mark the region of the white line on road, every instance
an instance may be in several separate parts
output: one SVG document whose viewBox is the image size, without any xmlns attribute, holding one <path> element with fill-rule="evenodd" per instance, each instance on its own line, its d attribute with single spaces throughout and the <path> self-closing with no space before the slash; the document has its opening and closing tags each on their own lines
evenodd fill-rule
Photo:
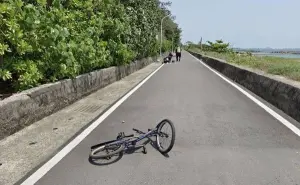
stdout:
<svg viewBox="0 0 300 185">
<path fill-rule="evenodd" d="M 234 83 L 226 78 L 218 72 L 217 71 L 213 69 L 202 61 L 191 54 L 189 52 L 189 54 L 203 65 L 216 74 L 225 81 L 227 82 L 249 98 L 271 115 L 278 120 L 292 131 L 297 135 L 300 136 L 300 130 L 295 126 L 287 120 L 273 110 L 263 103 L 250 94 Z"/>
<path fill-rule="evenodd" d="M 160 69 L 162 68 L 164 64 L 163 64 L 153 72 L 136 86 L 119 100 L 110 108 L 102 115 L 87 128 L 74 139 L 60 151 L 48 161 L 41 167 L 25 180 L 21 185 L 30 185 L 34 184 L 40 179 L 52 168 L 61 160 L 74 148 L 83 140 L 96 128 L 117 108 L 127 99 L 136 91 L 147 81 Z"/>
</svg>

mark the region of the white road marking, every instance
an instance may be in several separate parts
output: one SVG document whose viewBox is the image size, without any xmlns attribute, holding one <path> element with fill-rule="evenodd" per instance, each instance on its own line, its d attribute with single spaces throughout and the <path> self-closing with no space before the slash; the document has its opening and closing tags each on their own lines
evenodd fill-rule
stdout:
<svg viewBox="0 0 300 185">
<path fill-rule="evenodd" d="M 73 149 L 83 140 L 97 127 L 117 108 L 127 99 L 136 91 L 147 81 L 160 69 L 162 68 L 164 64 L 163 64 L 153 72 L 136 86 L 118 101 L 109 109 L 95 121 L 87 128 L 74 139 L 60 151 L 48 161 L 41 167 L 25 180 L 21 185 L 32 185 L 34 184 L 40 179 L 52 168 L 61 160 Z"/>
<path fill-rule="evenodd" d="M 203 65 L 213 72 L 225 81 L 237 89 L 258 105 L 275 118 L 292 131 L 297 135 L 300 136 L 300 130 L 295 126 L 287 120 L 273 110 L 263 103 L 250 94 L 234 83 L 226 78 L 217 71 L 212 68 L 196 57 L 189 53 L 189 54 Z"/>
</svg>

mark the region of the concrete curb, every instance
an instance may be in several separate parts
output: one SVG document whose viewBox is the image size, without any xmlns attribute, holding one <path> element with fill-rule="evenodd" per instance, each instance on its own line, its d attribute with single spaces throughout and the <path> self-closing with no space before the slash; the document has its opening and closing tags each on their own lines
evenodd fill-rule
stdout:
<svg viewBox="0 0 300 185">
<path fill-rule="evenodd" d="M 270 75 L 260 74 L 254 70 L 244 69 L 242 67 L 233 65 L 219 59 L 214 58 L 203 55 L 189 51 L 187 51 L 197 58 L 201 59 L 205 63 L 216 70 L 223 74 L 227 77 L 234 81 L 243 86 L 254 93 L 270 103 L 279 109 L 299 122 L 300 122 L 300 83 L 296 82 L 292 83 L 284 82 L 284 80 L 279 80 L 274 76 Z"/>
<path fill-rule="evenodd" d="M 0 139 L 2 139 L 17 132 L 27 126 L 55 112 L 96 91 L 137 71 L 152 63 L 157 61 L 158 57 L 148 57 L 148 58 L 133 62 L 127 65 L 116 67 L 111 67 L 95 71 L 78 76 L 74 79 L 68 79 L 49 84 L 45 84 L 19 93 L 0 101 Z"/>
</svg>

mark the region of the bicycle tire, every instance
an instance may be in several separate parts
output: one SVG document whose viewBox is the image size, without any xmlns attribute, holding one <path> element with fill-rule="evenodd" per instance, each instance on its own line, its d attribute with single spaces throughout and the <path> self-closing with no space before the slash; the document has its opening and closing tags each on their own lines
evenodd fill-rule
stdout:
<svg viewBox="0 0 300 185">
<path fill-rule="evenodd" d="M 111 145 L 112 144 L 108 145 L 101 146 L 91 151 L 89 157 L 93 159 L 99 159 L 109 157 L 115 154 L 122 152 L 125 147 L 125 145 L 123 144 L 119 145 L 119 146 L 115 151 L 104 154 L 101 154 L 99 155 L 95 153 L 100 152 L 104 150 L 106 150 L 104 149 L 108 146 L 113 146 Z M 117 144 L 116 146 L 118 146 Z"/>
<path fill-rule="evenodd" d="M 172 121 L 168 119 L 166 119 L 162 120 L 157 126 L 158 130 L 158 133 L 160 132 L 163 126 L 167 123 L 171 126 L 172 134 L 172 136 L 170 144 L 165 150 L 160 146 L 159 139 L 159 133 L 158 135 L 157 133 L 156 139 L 157 145 L 159 152 L 163 153 L 161 154 L 165 154 L 169 152 L 170 152 L 174 145 L 175 141 L 175 127 Z"/>
</svg>

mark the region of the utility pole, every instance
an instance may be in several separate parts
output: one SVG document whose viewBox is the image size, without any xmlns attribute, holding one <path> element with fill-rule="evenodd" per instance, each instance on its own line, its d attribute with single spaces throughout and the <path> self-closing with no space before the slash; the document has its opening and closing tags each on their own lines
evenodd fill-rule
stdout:
<svg viewBox="0 0 300 185">
<path fill-rule="evenodd" d="M 202 49 L 202 38 L 201 36 L 200 45 L 201 51 Z"/>
</svg>

